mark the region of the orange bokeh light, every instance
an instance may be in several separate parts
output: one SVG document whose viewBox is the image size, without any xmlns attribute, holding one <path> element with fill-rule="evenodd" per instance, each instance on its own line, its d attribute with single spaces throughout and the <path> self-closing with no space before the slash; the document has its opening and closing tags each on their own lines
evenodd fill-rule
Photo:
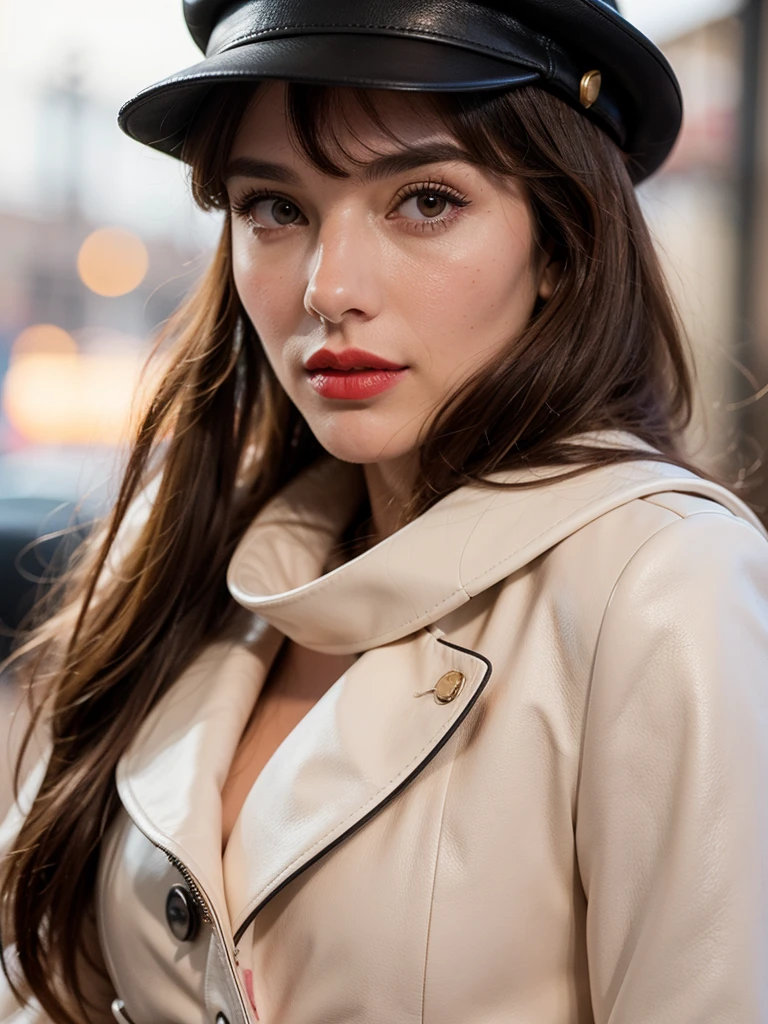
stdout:
<svg viewBox="0 0 768 1024">
<path fill-rule="evenodd" d="M 11 362 L 3 381 L 1 398 L 4 412 L 17 432 L 29 442 L 41 444 L 99 444 L 116 445 L 126 440 L 162 370 L 162 363 L 151 364 L 147 375 L 142 375 L 146 353 L 137 345 L 133 350 L 88 352 L 80 352 L 74 338 L 60 328 L 46 324 L 29 327 L 19 335 L 11 350 Z"/>
<path fill-rule="evenodd" d="M 121 228 L 112 227 L 98 229 L 89 234 L 82 244 L 77 257 L 78 274 L 85 285 L 92 291 L 102 296 L 113 297 L 124 295 L 134 290 L 143 280 L 148 270 L 149 260 L 147 249 L 139 237 L 134 232 Z"/>
<path fill-rule="evenodd" d="M 33 353 L 56 353 L 65 355 L 78 354 L 78 345 L 76 341 L 68 332 L 54 324 L 43 323 L 33 325 L 23 330 L 14 341 L 11 351 L 11 360 Z"/>
</svg>

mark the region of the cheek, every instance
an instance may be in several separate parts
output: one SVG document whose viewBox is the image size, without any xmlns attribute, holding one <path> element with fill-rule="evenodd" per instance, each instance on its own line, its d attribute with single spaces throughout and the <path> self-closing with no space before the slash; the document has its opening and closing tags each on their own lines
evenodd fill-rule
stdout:
<svg viewBox="0 0 768 1024">
<path fill-rule="evenodd" d="M 302 298 L 303 294 L 299 287 L 298 267 L 291 264 L 287 265 L 284 255 L 267 257 L 255 247 L 244 229 L 234 229 L 232 242 L 233 274 L 236 290 L 244 308 L 267 350 L 272 350 L 295 331 L 304 314 Z"/>
<path fill-rule="evenodd" d="M 447 250 L 444 258 L 432 260 L 404 284 L 410 295 L 411 322 L 432 357 L 439 353 L 443 367 L 457 369 L 477 361 L 507 344 L 522 330 L 533 312 L 537 291 L 531 259 L 531 235 L 521 227 L 508 228 L 502 231 L 492 226 L 474 233 L 466 245 Z"/>
</svg>

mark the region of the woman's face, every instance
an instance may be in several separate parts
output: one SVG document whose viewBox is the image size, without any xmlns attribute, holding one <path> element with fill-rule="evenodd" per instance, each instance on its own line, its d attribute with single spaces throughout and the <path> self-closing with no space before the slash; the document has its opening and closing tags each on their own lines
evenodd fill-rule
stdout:
<svg viewBox="0 0 768 1024">
<path fill-rule="evenodd" d="M 232 240 L 236 288 L 277 377 L 323 447 L 342 460 L 363 464 L 383 462 L 413 453 L 426 422 L 463 380 L 504 351 L 528 321 L 538 296 L 549 297 L 554 271 L 535 243 L 532 212 L 521 188 L 509 178 L 503 182 L 444 147 L 459 144 L 431 114 L 425 98 L 386 90 L 373 93 L 380 113 L 406 149 L 375 128 L 351 99 L 346 115 L 355 135 L 343 138 L 346 149 L 367 166 L 350 168 L 350 178 L 326 176 L 306 160 L 292 141 L 285 116 L 283 83 L 273 82 L 260 90 L 241 125 L 230 156 L 227 185 L 232 211 Z"/>
</svg>

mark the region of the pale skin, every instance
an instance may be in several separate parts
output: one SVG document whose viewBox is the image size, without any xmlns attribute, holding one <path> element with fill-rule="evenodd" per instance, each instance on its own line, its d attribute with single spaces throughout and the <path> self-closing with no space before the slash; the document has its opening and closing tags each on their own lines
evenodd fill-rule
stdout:
<svg viewBox="0 0 768 1024">
<path fill-rule="evenodd" d="M 536 243 L 531 208 L 520 185 L 447 152 L 413 156 L 411 167 L 382 167 L 376 176 L 351 166 L 349 178 L 327 176 L 307 161 L 292 143 L 285 115 L 283 83 L 272 82 L 260 90 L 242 122 L 231 152 L 227 188 L 231 205 L 234 277 L 239 297 L 260 338 L 275 375 L 324 448 L 337 458 L 363 466 L 376 540 L 394 533 L 415 472 L 419 439 L 427 421 L 461 382 L 504 350 L 528 322 L 538 298 L 549 299 L 560 269 Z M 223 839 L 227 839 L 251 786 L 275 749 L 321 696 L 354 663 L 355 657 L 318 654 L 287 641 L 245 732 L 223 793 Z M 377 108 L 402 144 L 384 135 L 351 103 L 347 113 L 355 135 L 344 138 L 345 148 L 368 164 L 406 149 L 459 143 L 430 115 L 424 98 L 391 91 L 375 91 Z M 337 352 L 356 347 L 407 368 L 394 388 L 358 401 L 328 399 L 310 386 L 304 362 L 321 347 Z"/>
</svg>

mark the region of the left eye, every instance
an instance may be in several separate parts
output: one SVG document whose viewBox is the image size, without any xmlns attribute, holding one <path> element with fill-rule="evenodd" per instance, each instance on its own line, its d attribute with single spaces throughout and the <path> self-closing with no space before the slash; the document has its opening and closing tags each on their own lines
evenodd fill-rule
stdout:
<svg viewBox="0 0 768 1024">
<path fill-rule="evenodd" d="M 277 226 L 292 226 L 296 221 L 297 217 L 301 217 L 301 213 L 296 205 L 287 199 L 278 197 L 270 197 L 254 202 L 250 209 L 250 218 L 259 226 L 270 226 L 261 223 L 266 217 L 267 221 L 271 217 Z"/>
<path fill-rule="evenodd" d="M 447 197 L 434 192 L 425 192 L 407 197 L 400 205 L 400 209 L 406 209 L 412 203 L 410 213 L 419 213 L 429 220 L 437 217 L 444 212 L 449 202 Z"/>
</svg>

